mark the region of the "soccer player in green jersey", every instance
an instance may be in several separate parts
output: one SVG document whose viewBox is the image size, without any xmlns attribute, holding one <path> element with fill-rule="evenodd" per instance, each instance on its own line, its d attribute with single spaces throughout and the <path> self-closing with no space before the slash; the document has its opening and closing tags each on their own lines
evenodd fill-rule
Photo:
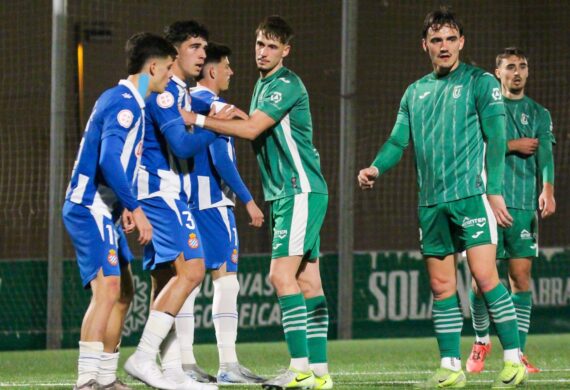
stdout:
<svg viewBox="0 0 570 390">
<path fill-rule="evenodd" d="M 252 140 L 261 174 L 265 200 L 270 203 L 273 234 L 270 279 L 276 290 L 282 311 L 282 322 L 291 360 L 288 370 L 263 384 L 266 389 L 330 389 L 334 386 L 328 372 L 327 353 L 328 311 L 319 269 L 320 230 L 325 217 L 328 201 L 327 185 L 321 172 L 319 155 L 312 142 L 313 132 L 308 93 L 300 78 L 282 64 L 290 52 L 293 30 L 280 16 L 269 16 L 256 29 L 255 55 L 260 77 L 255 86 L 250 108 L 250 117 L 246 120 L 221 120 L 183 112 L 186 123 L 199 125 L 221 133 Z"/>
<path fill-rule="evenodd" d="M 419 208 L 420 242 L 428 273 L 434 300 L 432 313 L 441 359 L 440 369 L 420 387 L 464 387 L 467 379 L 461 367 L 460 354 L 460 338 L 463 322 L 457 292 L 455 253 L 466 250 L 468 265 L 490 311 L 504 349 L 505 365 L 493 387 L 513 387 L 525 381 L 527 373 L 520 361 L 517 322 L 512 300 L 505 287 L 500 283 L 495 262 L 497 235 L 496 223 L 507 227 L 513 222 L 501 194 L 505 160 L 505 109 L 498 82 L 492 75 L 480 69 L 461 62 L 459 58 L 465 39 L 462 26 L 453 13 L 444 8 L 428 13 L 424 23 L 422 46 L 431 59 L 434 71 L 410 85 L 403 96 L 395 125 L 387 142 L 383 145 L 371 166 L 360 171 L 358 178 L 361 188 L 370 189 L 379 175 L 384 174 L 398 162 L 411 139 L 414 147 L 419 188 Z"/>
<path fill-rule="evenodd" d="M 511 47 L 504 50 L 496 58 L 496 76 L 500 79 L 502 92 L 505 102 L 507 117 L 506 133 L 508 142 L 503 192 L 509 213 L 514 217 L 513 225 L 508 228 L 499 228 L 497 258 L 509 260 L 508 271 L 513 301 L 517 315 L 521 352 L 524 353 L 527 333 L 529 329 L 532 304 L 532 296 L 530 290 L 530 280 L 532 261 L 538 254 L 537 205 L 541 213 L 541 217 L 545 218 L 555 213 L 554 184 L 554 165 L 552 147 L 554 142 L 551 117 L 546 109 L 525 95 L 525 88 L 529 72 L 527 59 L 524 53 L 517 48 Z M 485 359 L 491 348 L 489 336 L 489 315 L 484 301 L 474 283 L 470 297 L 473 326 L 476 333 L 476 341 L 466 365 L 468 372 L 481 372 L 484 368 Z M 523 354 L 522 361 L 530 374 L 541 371 L 529 363 Z M 542 179 L 542 190 L 539 196 L 539 179 Z"/>
</svg>

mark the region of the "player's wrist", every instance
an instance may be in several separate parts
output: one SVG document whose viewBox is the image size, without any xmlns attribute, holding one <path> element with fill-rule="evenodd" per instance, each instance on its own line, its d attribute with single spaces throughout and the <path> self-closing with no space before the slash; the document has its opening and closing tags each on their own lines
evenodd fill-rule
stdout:
<svg viewBox="0 0 570 390">
<path fill-rule="evenodd" d="M 201 114 L 197 114 L 195 120 L 195 125 L 199 127 L 205 127 L 206 116 L 205 118 L 205 116 Z"/>
<path fill-rule="evenodd" d="M 372 164 L 369 168 L 373 170 L 373 173 L 375 177 L 378 177 L 380 172 L 378 168 L 379 167 L 377 167 L 373 165 Z"/>
</svg>

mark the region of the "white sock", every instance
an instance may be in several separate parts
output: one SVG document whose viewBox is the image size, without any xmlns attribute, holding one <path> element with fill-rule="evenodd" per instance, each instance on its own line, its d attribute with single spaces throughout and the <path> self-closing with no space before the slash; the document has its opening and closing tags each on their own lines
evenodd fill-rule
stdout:
<svg viewBox="0 0 570 390">
<path fill-rule="evenodd" d="M 99 368 L 101 356 L 103 352 L 104 346 L 102 342 L 93 342 L 79 341 L 78 373 L 78 378 L 76 383 L 78 387 L 83 385 L 92 379 L 96 381 Z"/>
<path fill-rule="evenodd" d="M 456 358 L 450 357 L 445 357 L 441 359 L 441 363 L 439 367 L 449 369 L 457 372 L 461 370 L 461 360 Z"/>
<path fill-rule="evenodd" d="M 476 341 L 477 343 L 481 343 L 486 345 L 490 344 L 490 337 L 488 333 L 487 335 L 486 335 L 482 337 L 476 336 Z"/>
<path fill-rule="evenodd" d="M 310 364 L 310 368 L 316 376 L 321 377 L 329 373 L 328 367 L 328 363 L 313 363 L 315 364 Z"/>
<path fill-rule="evenodd" d="M 237 275 L 234 274 L 225 276 L 213 281 L 214 289 L 214 293 L 212 311 L 212 317 L 215 328 L 220 364 L 229 363 L 234 363 L 238 361 L 235 344 L 236 344 L 238 322 L 237 299 L 240 287 Z"/>
<path fill-rule="evenodd" d="M 155 360 L 161 344 L 174 324 L 174 317 L 167 313 L 151 310 L 140 341 L 137 347 L 135 354 L 136 358 L 142 360 Z"/>
<path fill-rule="evenodd" d="M 161 362 L 165 377 L 177 383 L 181 383 L 185 381 L 186 377 L 182 369 L 181 360 L 180 345 L 178 341 L 176 331 L 175 329 L 171 329 L 161 346 Z"/>
<path fill-rule="evenodd" d="M 119 352 L 112 353 L 102 352 L 101 357 L 97 379 L 98 384 L 105 386 L 113 383 L 116 379 L 116 373 L 118 365 L 119 359 Z"/>
<path fill-rule="evenodd" d="M 510 349 L 508 350 L 504 350 L 504 361 L 507 362 L 507 361 L 515 363 L 521 363 L 520 356 L 520 349 Z"/>
<path fill-rule="evenodd" d="M 309 372 L 310 370 L 309 362 L 308 361 L 308 357 L 305 357 L 301 358 L 291 358 L 290 365 L 290 367 L 302 372 Z"/>
<path fill-rule="evenodd" d="M 194 331 L 195 324 L 194 311 L 194 303 L 196 298 L 200 291 L 201 284 L 193 290 L 184 303 L 176 317 L 176 327 L 177 337 L 181 351 L 181 360 L 183 365 L 196 364 L 196 360 L 193 353 Z"/>
</svg>

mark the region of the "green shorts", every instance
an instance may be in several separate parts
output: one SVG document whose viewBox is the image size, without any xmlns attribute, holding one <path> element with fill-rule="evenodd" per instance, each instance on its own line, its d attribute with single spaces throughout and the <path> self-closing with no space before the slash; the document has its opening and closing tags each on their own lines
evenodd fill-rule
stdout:
<svg viewBox="0 0 570 390">
<path fill-rule="evenodd" d="M 498 228 L 497 259 L 527 258 L 533 258 L 538 256 L 538 224 L 536 211 L 508 208 L 509 212 L 513 218 L 513 225 L 508 228 Z"/>
<path fill-rule="evenodd" d="M 496 220 L 485 195 L 478 195 L 463 199 L 429 206 L 420 206 L 418 211 L 420 230 L 420 243 L 422 254 L 426 256 L 442 257 L 468 249 L 475 246 L 497 243 L 497 227 Z"/>
<path fill-rule="evenodd" d="M 302 256 L 304 260 L 315 260 L 319 257 L 320 247 L 320 232 L 326 213 L 328 202 L 328 195 L 316 193 L 303 193 L 272 201 L 270 205 L 271 225 L 273 230 L 272 243 L 272 259 L 291 256 Z"/>
</svg>

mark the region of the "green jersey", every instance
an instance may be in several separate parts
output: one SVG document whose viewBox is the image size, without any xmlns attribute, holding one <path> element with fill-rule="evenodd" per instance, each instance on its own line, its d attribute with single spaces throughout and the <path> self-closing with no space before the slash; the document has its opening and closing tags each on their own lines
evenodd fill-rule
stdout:
<svg viewBox="0 0 570 390">
<path fill-rule="evenodd" d="M 250 107 L 250 114 L 259 109 L 273 119 L 277 123 L 255 139 L 252 144 L 260 168 L 265 200 L 270 201 L 301 193 L 315 193 L 328 194 L 327 186 L 321 171 L 319 154 L 313 143 L 313 129 L 307 90 L 299 77 L 289 69 L 282 67 L 272 75 L 258 80 L 255 86 Z"/>
<path fill-rule="evenodd" d="M 493 75 L 479 68 L 462 63 L 454 71 L 440 78 L 434 72 L 409 85 L 402 99 L 396 123 L 409 127 L 414 146 L 419 194 L 419 206 L 427 206 L 461 199 L 485 193 L 485 145 L 481 123 L 484 119 L 505 114 L 504 104 L 499 84 Z"/>
<path fill-rule="evenodd" d="M 507 154 L 505 164 L 505 176 L 503 192 L 506 205 L 511 208 L 530 210 L 536 210 L 537 204 L 539 169 L 538 152 L 529 156 L 513 153 Z M 505 102 L 507 118 L 507 140 L 511 140 L 525 137 L 530 138 L 536 138 L 541 142 L 555 143 L 552 131 L 552 122 L 550 112 L 530 98 L 526 96 L 519 100 L 512 100 L 505 98 Z"/>
</svg>

